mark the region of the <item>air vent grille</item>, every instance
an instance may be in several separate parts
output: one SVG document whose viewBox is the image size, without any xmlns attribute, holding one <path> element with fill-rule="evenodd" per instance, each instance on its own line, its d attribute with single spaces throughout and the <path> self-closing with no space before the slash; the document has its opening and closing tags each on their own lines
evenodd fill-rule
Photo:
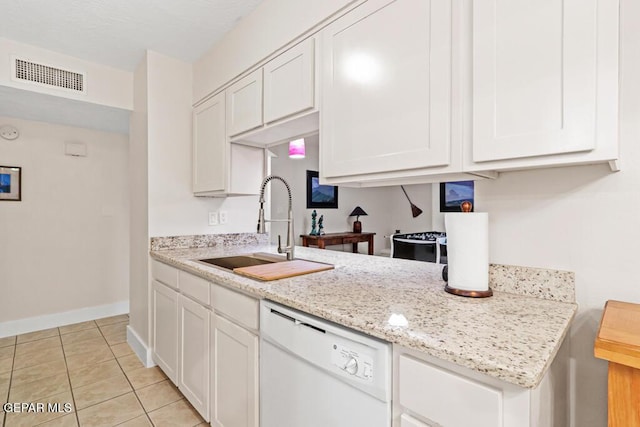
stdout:
<svg viewBox="0 0 640 427">
<path fill-rule="evenodd" d="M 79 73 L 52 67 L 19 59 L 15 59 L 15 78 L 20 80 L 33 82 L 55 87 L 67 89 L 80 92 L 84 92 L 84 75 Z"/>
</svg>

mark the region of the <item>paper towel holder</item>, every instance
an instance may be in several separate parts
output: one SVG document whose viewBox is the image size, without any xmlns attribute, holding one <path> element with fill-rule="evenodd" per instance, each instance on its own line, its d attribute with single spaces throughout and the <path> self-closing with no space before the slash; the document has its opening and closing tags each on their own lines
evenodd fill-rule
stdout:
<svg viewBox="0 0 640 427">
<path fill-rule="evenodd" d="M 474 298 L 484 298 L 492 296 L 493 292 L 491 288 L 489 288 L 486 290 L 477 290 L 459 289 L 451 287 L 446 283 L 444 290 L 448 293 L 459 296 Z M 463 213 L 467 213 L 471 212 L 473 207 L 472 203 L 468 201 L 461 202 L 460 208 Z M 448 265 L 445 265 L 442 271 L 442 276 L 444 281 L 448 283 Z"/>
</svg>

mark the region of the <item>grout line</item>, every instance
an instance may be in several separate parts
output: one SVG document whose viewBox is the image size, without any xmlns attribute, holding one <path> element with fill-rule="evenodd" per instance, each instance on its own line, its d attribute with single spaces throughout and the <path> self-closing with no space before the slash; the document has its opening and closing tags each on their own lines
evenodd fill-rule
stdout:
<svg viewBox="0 0 640 427">
<path fill-rule="evenodd" d="M 77 405 L 75 401 L 75 397 L 73 387 L 70 380 L 70 376 L 69 369 L 67 363 L 67 356 L 65 351 L 64 344 L 61 337 L 60 337 L 63 355 L 63 356 L 67 378 L 69 385 L 70 392 L 72 399 L 73 407 L 76 420 L 78 426 L 80 426 L 81 425 L 79 420 L 78 411 Z"/>
<path fill-rule="evenodd" d="M 8 403 L 9 399 L 12 384 L 13 376 L 15 361 L 15 357 L 17 350 L 17 334 L 15 337 L 12 364 L 9 377 L 9 386 L 6 393 L 6 399 Z M 3 411 L 3 424 L 1 425 L 5 426 L 6 424 L 7 413 Z"/>
</svg>

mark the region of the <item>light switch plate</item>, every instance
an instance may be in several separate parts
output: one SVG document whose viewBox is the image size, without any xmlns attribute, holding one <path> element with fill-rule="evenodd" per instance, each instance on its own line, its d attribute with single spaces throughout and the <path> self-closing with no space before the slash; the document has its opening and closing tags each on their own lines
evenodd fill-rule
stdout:
<svg viewBox="0 0 640 427">
<path fill-rule="evenodd" d="M 208 222 L 210 226 L 215 226 L 219 224 L 218 216 L 218 212 L 216 211 L 212 212 L 209 212 L 209 220 Z"/>
</svg>

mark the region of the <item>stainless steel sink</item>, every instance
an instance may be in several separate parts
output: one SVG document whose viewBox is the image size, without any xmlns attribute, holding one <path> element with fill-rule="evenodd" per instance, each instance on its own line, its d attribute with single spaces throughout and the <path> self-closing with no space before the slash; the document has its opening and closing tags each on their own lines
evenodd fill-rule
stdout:
<svg viewBox="0 0 640 427">
<path fill-rule="evenodd" d="M 267 264 L 286 261 L 286 257 L 267 253 L 255 253 L 253 254 L 239 255 L 213 258 L 209 258 L 196 260 L 198 262 L 204 263 L 225 269 L 230 270 L 237 268 L 244 267 Z"/>
</svg>

